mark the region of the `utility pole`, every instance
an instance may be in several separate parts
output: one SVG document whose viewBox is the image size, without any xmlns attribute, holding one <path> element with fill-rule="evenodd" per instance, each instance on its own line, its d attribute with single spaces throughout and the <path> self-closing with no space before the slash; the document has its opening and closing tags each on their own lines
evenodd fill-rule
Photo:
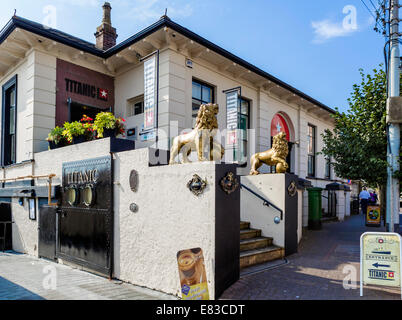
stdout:
<svg viewBox="0 0 402 320">
<path fill-rule="evenodd" d="M 386 207 L 388 227 L 388 232 L 399 232 L 399 199 L 400 195 L 399 190 L 399 180 L 394 177 L 394 173 L 399 170 L 400 135 L 400 124 L 392 122 L 386 124 L 388 125 L 387 136 L 388 143 L 387 152 L 387 160 L 388 164 L 387 175 L 387 188 Z M 399 38 L 399 0 L 390 0 L 390 61 L 388 78 L 389 80 L 388 99 L 387 104 L 387 115 L 389 112 L 389 107 L 391 98 L 400 96 L 400 61 Z"/>
</svg>

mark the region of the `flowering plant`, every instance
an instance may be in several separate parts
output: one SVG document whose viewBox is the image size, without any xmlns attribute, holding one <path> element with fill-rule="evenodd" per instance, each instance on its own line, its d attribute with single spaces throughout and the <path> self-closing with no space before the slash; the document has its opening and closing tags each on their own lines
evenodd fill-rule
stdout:
<svg viewBox="0 0 402 320">
<path fill-rule="evenodd" d="M 64 125 L 63 135 L 66 137 L 69 142 L 72 142 L 74 137 L 77 137 L 81 135 L 85 135 L 86 129 L 84 126 L 84 124 L 78 121 L 76 121 L 69 123 L 70 122 L 65 122 Z"/>
<path fill-rule="evenodd" d="M 55 128 L 51 130 L 51 131 L 46 139 L 46 140 L 50 142 L 54 142 L 57 145 L 62 143 L 63 142 L 67 142 L 64 140 L 66 140 L 63 134 L 63 131 L 64 129 L 58 126 L 55 127 Z"/>
<path fill-rule="evenodd" d="M 74 137 L 83 136 L 84 136 L 86 140 L 91 140 L 93 137 L 93 125 L 91 122 L 93 119 L 84 115 L 81 121 L 75 121 L 70 123 L 65 121 L 64 126 L 63 135 L 66 137 L 69 142 L 72 142 Z"/>
<path fill-rule="evenodd" d="M 124 127 L 124 123 L 126 120 L 122 118 L 117 118 L 110 112 L 101 112 L 96 115 L 96 117 L 94 123 L 93 129 L 97 131 L 97 137 L 99 138 L 103 138 L 105 129 L 113 130 L 115 135 L 122 134 L 124 134 L 125 130 Z"/>
</svg>

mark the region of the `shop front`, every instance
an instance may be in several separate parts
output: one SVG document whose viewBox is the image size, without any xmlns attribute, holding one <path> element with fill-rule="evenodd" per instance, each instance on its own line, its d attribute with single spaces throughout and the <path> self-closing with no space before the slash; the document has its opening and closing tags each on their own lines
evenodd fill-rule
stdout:
<svg viewBox="0 0 402 320">
<path fill-rule="evenodd" d="M 56 100 L 56 125 L 61 126 L 66 122 L 80 121 L 84 115 L 94 119 L 99 112 L 114 112 L 114 78 L 106 75 L 60 59 L 57 60 Z"/>
<path fill-rule="evenodd" d="M 2 145 L 0 198 L 11 211 L 12 229 L 12 248 L 17 251 L 69 264 L 106 276 L 180 296 L 179 275 L 177 265 L 178 252 L 198 248 L 202 249 L 211 298 L 217 297 L 239 277 L 240 261 L 262 262 L 296 252 L 304 224 L 307 203 L 303 198 L 303 188 L 299 188 L 300 181 L 320 179 L 328 184 L 337 177 L 325 174 L 325 160 L 318 153 L 322 148 L 321 132 L 333 126 L 331 115 L 334 111 L 312 98 L 186 29 L 163 16 L 157 23 L 117 45 L 103 47 L 108 41 L 97 41 L 97 46 L 63 34 L 18 17 L 11 18 L 11 28 L 3 36 L 12 35 L 9 42 L 1 43 L 0 50 L 7 50 L 12 41 L 24 47 L 26 56 L 14 69 L 6 70 L 1 81 L 3 88 Z M 220 132 L 214 136 L 225 149 L 223 162 L 205 161 L 169 166 L 168 162 L 174 139 L 186 132 L 196 133 L 199 105 L 215 103 L 214 117 L 209 117 L 205 123 Z M 80 121 L 85 115 L 93 119 L 102 111 L 125 119 L 125 137 L 102 138 L 93 136 L 84 143 L 71 144 L 49 151 L 46 139 L 51 130 L 68 122 Z M 249 178 L 252 154 L 274 148 L 273 137 L 285 133 L 289 152 L 285 160 L 289 166 L 285 174 L 263 175 L 275 172 L 275 168 L 264 164 L 259 176 Z M 197 158 L 197 140 L 193 139 L 189 151 L 191 160 Z M 240 226 L 240 218 L 245 220 L 242 226 L 252 226 L 254 235 Z M 244 246 L 249 252 L 240 257 Z M 105 36 L 99 30 L 97 37 Z"/>
</svg>

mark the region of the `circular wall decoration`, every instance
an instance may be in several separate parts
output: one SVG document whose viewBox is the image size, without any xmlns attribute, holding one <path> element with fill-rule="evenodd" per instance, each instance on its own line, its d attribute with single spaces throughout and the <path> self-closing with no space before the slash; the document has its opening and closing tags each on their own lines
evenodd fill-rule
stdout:
<svg viewBox="0 0 402 320">
<path fill-rule="evenodd" d="M 84 204 L 88 207 L 92 206 L 95 202 L 95 198 L 96 194 L 95 193 L 95 188 L 92 186 L 94 185 L 88 185 L 84 187 L 82 191 L 82 200 Z"/>
<path fill-rule="evenodd" d="M 78 203 L 79 199 L 79 192 L 76 186 L 67 187 L 65 191 L 66 201 L 70 206 L 74 206 Z"/>
<path fill-rule="evenodd" d="M 225 193 L 230 194 L 235 191 L 238 187 L 239 185 L 238 181 L 233 172 L 228 172 L 225 177 L 222 178 L 220 182 L 220 184 L 222 188 Z"/>
</svg>

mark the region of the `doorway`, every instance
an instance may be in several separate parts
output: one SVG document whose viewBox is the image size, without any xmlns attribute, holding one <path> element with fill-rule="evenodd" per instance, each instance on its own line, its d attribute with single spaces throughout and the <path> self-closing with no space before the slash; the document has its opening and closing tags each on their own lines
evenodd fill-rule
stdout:
<svg viewBox="0 0 402 320">
<path fill-rule="evenodd" d="M 111 112 L 112 108 L 106 109 L 104 109 L 73 101 L 70 99 L 68 100 L 69 112 L 69 122 L 80 121 L 83 117 L 85 115 L 95 120 L 97 114 L 101 112 Z"/>
<path fill-rule="evenodd" d="M 0 201 L 0 251 L 12 250 L 12 225 L 11 204 L 9 203 L 1 203 Z"/>
</svg>

